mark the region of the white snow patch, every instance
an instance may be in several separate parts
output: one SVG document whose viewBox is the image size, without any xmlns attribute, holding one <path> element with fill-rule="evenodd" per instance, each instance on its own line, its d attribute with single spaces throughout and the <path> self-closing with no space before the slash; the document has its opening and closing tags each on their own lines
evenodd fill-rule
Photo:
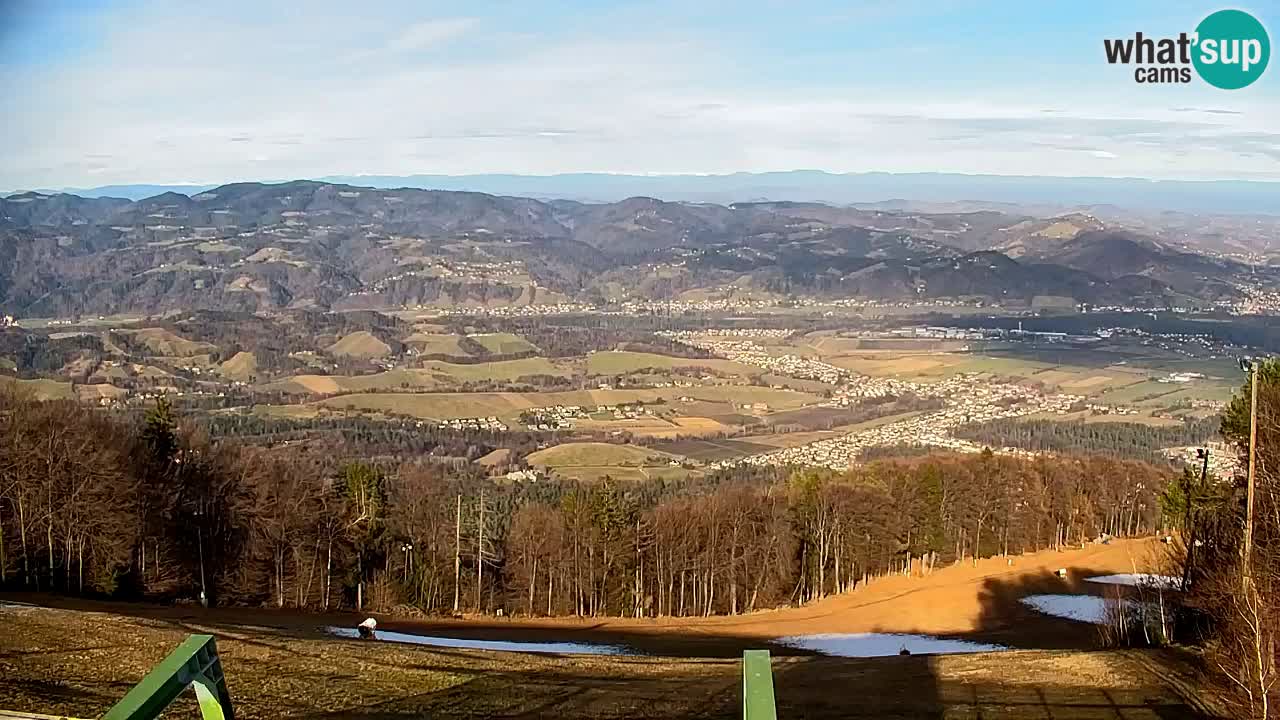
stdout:
<svg viewBox="0 0 1280 720">
<path fill-rule="evenodd" d="M 1047 595 L 1033 595 L 1021 599 L 1022 603 L 1046 615 L 1084 622 L 1099 624 L 1104 623 L 1107 613 L 1108 601 L 1104 598 L 1087 595 L 1065 595 L 1049 594 Z"/>
<path fill-rule="evenodd" d="M 812 651 L 826 655 L 842 657 L 875 657 L 899 655 L 904 648 L 912 654 L 945 654 L 1002 651 L 1009 648 L 1000 645 L 939 638 L 926 635 L 887 633 L 855 633 L 851 634 L 821 634 L 785 637 L 779 638 L 777 642 L 790 647 Z"/>
<path fill-rule="evenodd" d="M 1170 590 L 1175 590 L 1181 588 L 1181 579 L 1176 577 L 1144 573 L 1132 573 L 1128 574 L 1116 574 L 1086 578 L 1086 582 L 1135 587 L 1145 587 Z"/>
<path fill-rule="evenodd" d="M 566 642 L 529 642 L 481 640 L 419 635 L 379 630 L 376 634 L 376 640 L 449 648 L 534 653 L 614 655 L 634 654 L 626 647 L 614 645 Z M 347 638 L 359 638 L 358 629 L 330 626 L 325 630 L 335 636 Z"/>
</svg>

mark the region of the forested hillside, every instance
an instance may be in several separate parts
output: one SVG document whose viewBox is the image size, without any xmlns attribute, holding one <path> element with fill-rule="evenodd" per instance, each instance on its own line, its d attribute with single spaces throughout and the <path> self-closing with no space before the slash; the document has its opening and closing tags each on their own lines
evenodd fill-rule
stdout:
<svg viewBox="0 0 1280 720">
<path fill-rule="evenodd" d="M 930 566 L 985 555 L 1085 542 L 1102 534 L 1150 533 L 1160 523 L 1158 495 L 1171 477 L 1166 468 L 1097 457 L 1017 459 L 986 454 L 875 462 L 845 473 L 739 468 L 681 482 L 502 482 L 425 461 L 394 464 L 336 459 L 333 453 L 296 446 L 267 450 L 209 438 L 207 428 L 186 424 L 163 402 L 137 422 L 105 415 L 70 402 L 38 402 L 10 393 L 0 405 L 0 584 L 8 588 L 153 599 L 199 598 L 202 590 L 211 602 L 316 608 L 412 606 L 428 612 L 463 611 L 646 616 L 732 613 L 803 602 L 852 588 L 867 575 L 901 570 L 912 556 Z"/>
</svg>

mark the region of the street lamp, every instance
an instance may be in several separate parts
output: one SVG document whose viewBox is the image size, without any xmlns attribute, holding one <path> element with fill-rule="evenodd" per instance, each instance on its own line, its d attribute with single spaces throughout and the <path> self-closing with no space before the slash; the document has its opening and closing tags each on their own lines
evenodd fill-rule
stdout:
<svg viewBox="0 0 1280 720">
<path fill-rule="evenodd" d="M 203 607 L 208 607 L 208 597 L 206 591 L 206 581 L 203 551 L 202 528 L 201 517 L 203 513 L 200 505 L 197 505 L 193 513 L 196 519 L 195 523 L 197 532 L 200 579 L 201 590 L 200 591 L 200 602 Z"/>
<path fill-rule="evenodd" d="M 405 553 L 404 572 L 404 578 L 407 583 L 409 574 L 411 568 L 413 547 L 412 543 L 405 542 L 407 543 L 402 543 L 401 550 Z"/>
</svg>

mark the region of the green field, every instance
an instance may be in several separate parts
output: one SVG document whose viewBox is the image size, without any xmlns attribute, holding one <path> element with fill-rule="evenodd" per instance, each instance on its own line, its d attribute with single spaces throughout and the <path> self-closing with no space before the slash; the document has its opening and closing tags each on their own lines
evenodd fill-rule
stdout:
<svg viewBox="0 0 1280 720">
<path fill-rule="evenodd" d="M 563 377 L 572 377 L 572 370 L 540 357 L 513 360 L 471 364 L 458 364 L 439 361 L 428 361 L 423 364 L 423 369 L 444 377 L 440 379 L 456 382 L 500 381 L 512 381 L 524 376 L 537 375 L 545 375 Z"/>
<path fill-rule="evenodd" d="M 745 376 L 761 375 L 762 370 L 751 366 L 723 359 L 704 359 L 673 357 L 651 353 L 622 351 L 602 351 L 587 355 L 586 366 L 588 375 L 618 375 L 637 372 L 648 369 L 665 370 L 680 368 L 704 368 L 724 375 Z"/>
<path fill-rule="evenodd" d="M 0 388 L 16 388 L 20 391 L 30 392 L 36 399 L 42 400 L 63 399 L 70 399 L 75 397 L 71 383 L 44 379 L 24 380 L 0 376 Z"/>
<path fill-rule="evenodd" d="M 816 402 L 817 396 L 788 390 L 748 386 L 718 385 L 686 388 L 664 388 L 633 390 L 599 390 L 532 393 L 361 393 L 329 398 L 315 402 L 310 406 L 402 414 L 425 419 L 444 419 L 494 416 L 513 420 L 525 409 L 558 405 L 596 406 L 641 402 L 671 401 L 683 395 L 710 402 L 767 403 L 772 409 L 789 409 Z"/>
<path fill-rule="evenodd" d="M 497 355 L 507 355 L 531 352 L 537 352 L 538 348 L 523 338 L 510 333 L 487 333 L 470 335 L 467 337 L 482 346 L 489 353 Z"/>
<path fill-rule="evenodd" d="M 419 332 L 407 337 L 404 342 L 417 350 L 420 354 L 430 356 L 435 355 L 465 358 L 471 355 L 460 344 L 462 336 L 455 335 L 427 333 Z"/>
<path fill-rule="evenodd" d="M 266 385 L 263 389 L 323 395 L 346 393 L 391 392 L 406 390 L 447 390 L 468 382 L 513 381 L 521 377 L 533 375 L 545 375 L 568 377 L 572 376 L 572 370 L 555 364 L 543 358 L 528 358 L 515 360 L 469 364 L 458 364 L 439 361 L 427 361 L 419 369 L 399 369 L 361 376 L 300 375 Z"/>
<path fill-rule="evenodd" d="M 666 465 L 675 457 L 672 455 L 633 445 L 595 442 L 565 443 L 527 455 L 526 460 L 530 465 L 557 468 L 569 467 L 642 466 L 659 464 Z"/>
</svg>

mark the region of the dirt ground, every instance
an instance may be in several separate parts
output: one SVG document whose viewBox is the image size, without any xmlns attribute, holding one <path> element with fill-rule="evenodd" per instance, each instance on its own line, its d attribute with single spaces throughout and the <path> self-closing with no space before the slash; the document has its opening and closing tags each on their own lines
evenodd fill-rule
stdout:
<svg viewBox="0 0 1280 720">
<path fill-rule="evenodd" d="M 806 606 L 711 618 L 553 618 L 525 619 L 407 620 L 378 617 L 380 628 L 478 638 L 520 638 L 534 640 L 587 640 L 626 644 L 648 653 L 687 656 L 736 656 L 743 648 L 765 646 L 777 653 L 795 653 L 769 641 L 791 635 L 874 632 L 918 633 L 966 639 L 1031 649 L 1088 649 L 1096 646 L 1097 636 L 1094 627 L 1042 615 L 1021 604 L 1020 599 L 1030 594 L 1062 593 L 1103 595 L 1107 587 L 1085 582 L 1086 577 L 1109 574 L 1154 571 L 1161 567 L 1168 548 L 1154 539 L 1137 539 L 1090 545 L 1085 548 L 992 558 L 937 568 L 927 577 L 890 576 L 873 579 L 866 586 Z M 1061 568 L 1067 571 L 1065 579 L 1056 574 Z"/>
<path fill-rule="evenodd" d="M 373 719 L 502 717 L 507 718 L 728 718 L 740 715 L 740 669 L 737 660 L 588 656 L 551 656 L 437 649 L 353 640 L 320 639 L 281 629 L 125 617 L 117 614 L 30 607 L 6 607 L 0 610 L 0 708 L 92 718 L 103 713 L 189 632 L 214 632 L 238 718 L 354 718 Z M 958 656 L 916 656 L 867 659 L 788 657 L 774 659 L 774 674 L 779 718 L 1125 718 L 1133 720 L 1209 717 L 1196 697 L 1189 660 L 1172 652 L 1018 651 Z M 173 707 L 166 717 L 193 717 L 190 700 Z"/>
<path fill-rule="evenodd" d="M 749 646 L 773 649 L 776 693 L 780 718 L 1103 718 L 1154 719 L 1214 717 L 1195 688 L 1194 658 L 1176 651 L 1089 651 L 1094 639 L 1090 626 L 1036 615 L 1016 602 L 1025 593 L 1085 587 L 1078 581 L 1089 574 L 1143 569 L 1159 544 L 1128 542 L 1017 558 L 1012 566 L 1000 559 L 936 570 L 929 578 L 882 578 L 864 589 L 810 606 L 729 618 L 666 620 L 429 622 L 380 619 L 379 628 L 427 630 L 460 636 L 619 642 L 658 656 L 564 656 L 443 649 L 331 638 L 320 629 L 325 624 L 353 626 L 360 616 L 349 614 L 320 617 L 255 609 L 205 609 L 38 599 L 58 607 L 0 606 L 0 708 L 94 718 L 106 710 L 189 633 L 216 634 L 230 691 L 240 718 L 626 718 L 726 718 L 740 715 L 740 652 Z M 794 634 L 862 631 L 921 632 L 1046 649 L 963 655 L 843 659 L 804 655 L 774 644 L 773 638 Z M 167 717 L 192 717 L 191 704 L 171 710 Z M 1051 574 L 1059 567 L 1071 568 L 1066 582 Z"/>
</svg>

